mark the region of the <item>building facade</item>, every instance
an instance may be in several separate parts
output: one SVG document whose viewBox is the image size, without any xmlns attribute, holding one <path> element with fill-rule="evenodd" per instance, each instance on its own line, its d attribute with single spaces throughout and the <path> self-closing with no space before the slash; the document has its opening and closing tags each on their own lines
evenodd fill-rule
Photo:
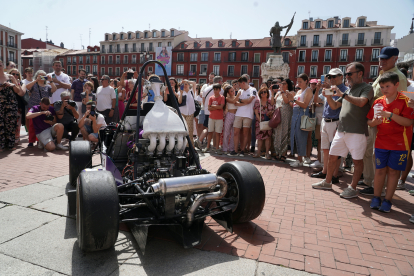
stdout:
<svg viewBox="0 0 414 276">
<path fill-rule="evenodd" d="M 17 66 L 17 67 L 20 72 L 22 67 L 21 60 L 21 36 L 24 34 L 5 26 L 0 24 L 0 58 L 5 64 L 9 61 L 14 62 Z"/>
<path fill-rule="evenodd" d="M 49 40 L 44 41 L 31 38 L 25 38 L 27 39 L 22 39 L 22 44 L 21 42 L 22 48 L 23 49 L 64 49 L 64 44 L 60 42 L 60 46 L 56 45 L 51 41 L 53 40 L 47 41 Z"/>
<path fill-rule="evenodd" d="M 65 70 L 66 74 L 67 74 L 73 78 L 78 78 L 78 71 L 81 69 L 85 69 L 88 74 L 92 74 L 95 76 L 99 76 L 99 68 L 100 46 L 89 46 L 85 49 L 81 50 L 69 50 L 62 54 L 56 56 L 55 60 L 59 60 L 62 64 L 62 66 Z"/>
<path fill-rule="evenodd" d="M 367 16 L 361 16 L 357 18 L 355 23 L 351 23 L 351 17 L 346 17 L 342 18 L 336 17 L 328 18 L 327 20 L 317 19 L 302 20 L 301 28 L 297 33 L 297 46 L 296 53 L 297 61 L 296 68 L 292 68 L 296 72 L 296 76 L 304 72 L 312 78 L 318 78 L 323 74 L 327 74 L 331 68 L 340 68 L 344 73 L 346 64 L 354 61 L 362 63 L 365 68 L 364 81 L 369 82 L 374 78 L 378 76 L 379 60 L 379 53 L 382 48 L 390 45 L 390 41 L 392 26 L 386 26 L 378 25 L 376 21 L 367 21 Z"/>
</svg>

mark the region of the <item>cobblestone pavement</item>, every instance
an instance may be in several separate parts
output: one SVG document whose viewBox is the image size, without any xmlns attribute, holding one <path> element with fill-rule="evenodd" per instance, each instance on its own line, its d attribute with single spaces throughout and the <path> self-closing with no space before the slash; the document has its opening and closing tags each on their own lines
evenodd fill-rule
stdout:
<svg viewBox="0 0 414 276">
<path fill-rule="evenodd" d="M 207 220 L 201 244 L 196 247 L 204 251 L 215 251 L 317 274 L 328 275 L 414 275 L 414 225 L 407 220 L 414 211 L 414 197 L 410 196 L 406 190 L 397 191 L 393 199 L 393 205 L 391 213 L 381 213 L 369 208 L 370 197 L 364 196 L 349 200 L 340 198 L 339 194 L 351 180 L 351 175 L 347 172 L 340 180 L 340 184 L 334 185 L 332 191 L 313 190 L 310 185 L 316 181 L 310 177 L 311 171 L 308 167 L 292 168 L 287 164 L 279 162 L 254 159 L 249 157 L 210 156 L 202 158 L 202 167 L 215 173 L 223 163 L 237 159 L 248 161 L 255 165 L 261 173 L 266 187 L 266 203 L 262 214 L 255 220 L 249 223 L 235 225 L 233 234 L 227 232 L 213 220 Z M 68 153 L 64 151 L 45 153 L 36 148 L 28 149 L 24 139 L 23 144 L 16 151 L 0 153 L 0 193 L 34 183 L 68 174 Z M 170 239 L 167 234 L 154 231 L 151 235 L 157 239 Z M 414 189 L 412 177 L 407 180 L 407 189 Z M 99 162 L 98 157 L 94 157 L 94 162 Z"/>
</svg>

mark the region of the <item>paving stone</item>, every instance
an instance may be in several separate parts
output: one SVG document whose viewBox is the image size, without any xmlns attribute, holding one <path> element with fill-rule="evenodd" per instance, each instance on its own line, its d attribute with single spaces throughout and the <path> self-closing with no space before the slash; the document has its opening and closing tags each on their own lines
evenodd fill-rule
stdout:
<svg viewBox="0 0 414 276">
<path fill-rule="evenodd" d="M 6 206 L 6 204 L 2 203 L 0 203 L 0 208 L 2 208 Z"/>
<path fill-rule="evenodd" d="M 44 201 L 52 198 L 60 196 L 66 194 L 64 189 L 48 185 L 44 185 L 36 183 L 4 192 L 0 192 L 0 201 L 27 207 Z"/>
<path fill-rule="evenodd" d="M 263 276 L 271 275 L 286 276 L 307 276 L 314 275 L 316 274 L 311 274 L 304 271 L 300 271 L 294 270 L 280 266 L 278 266 L 272 265 L 267 263 L 259 262 L 256 274 L 254 275 Z"/>
<path fill-rule="evenodd" d="M 50 270 L 44 268 L 27 262 L 22 261 L 18 259 L 1 254 L 0 255 L 0 275 L 26 275 L 49 276 L 53 276 L 64 275 L 57 272 Z"/>
<path fill-rule="evenodd" d="M 61 187 L 66 188 L 68 183 L 69 183 L 69 175 L 65 175 L 63 176 L 51 179 L 44 181 L 38 183 L 42 184 L 49 185 L 56 187 Z"/>
<path fill-rule="evenodd" d="M 10 240 L 41 226 L 44 224 L 56 219 L 59 218 L 58 216 L 25 208 L 18 206 L 12 205 L 0 209 L 0 244 Z"/>
<path fill-rule="evenodd" d="M 35 209 L 44 211 L 64 216 L 67 216 L 67 209 L 68 199 L 67 195 L 62 195 L 42 202 L 31 206 L 32 209 Z"/>
</svg>

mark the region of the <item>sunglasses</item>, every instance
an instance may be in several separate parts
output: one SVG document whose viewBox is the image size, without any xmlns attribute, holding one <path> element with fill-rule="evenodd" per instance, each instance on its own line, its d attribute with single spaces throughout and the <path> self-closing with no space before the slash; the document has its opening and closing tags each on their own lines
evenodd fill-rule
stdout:
<svg viewBox="0 0 414 276">
<path fill-rule="evenodd" d="M 326 77 L 329 79 L 332 79 L 330 78 L 334 79 L 338 76 L 335 75 L 331 76 L 330 75 Z M 351 75 L 352 75 L 352 74 L 351 73 Z"/>
<path fill-rule="evenodd" d="M 345 73 L 345 77 L 346 76 L 350 77 L 351 76 L 355 73 L 357 73 L 361 71 L 356 71 L 354 72 Z"/>
<path fill-rule="evenodd" d="M 13 73 L 10 75 L 17 76 L 21 76 L 17 73 Z"/>
</svg>

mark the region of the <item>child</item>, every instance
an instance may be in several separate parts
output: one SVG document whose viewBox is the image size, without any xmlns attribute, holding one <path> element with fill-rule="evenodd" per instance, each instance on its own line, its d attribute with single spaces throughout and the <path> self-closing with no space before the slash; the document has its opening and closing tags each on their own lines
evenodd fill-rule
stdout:
<svg viewBox="0 0 414 276">
<path fill-rule="evenodd" d="M 227 151 L 232 152 L 234 151 L 234 131 L 233 127 L 235 116 L 237 110 L 237 106 L 234 105 L 238 101 L 241 94 L 241 91 L 235 95 L 235 91 L 232 86 L 228 85 L 224 90 L 224 94 L 222 95 L 226 98 L 224 109 L 228 108 L 224 123 L 223 147 L 223 150 L 226 155 Z"/>
<path fill-rule="evenodd" d="M 210 113 L 208 125 L 208 138 L 207 147 L 202 152 L 209 152 L 211 140 L 213 136 L 213 134 L 216 135 L 216 139 L 214 141 L 214 146 L 217 154 L 223 154 L 219 148 L 220 134 L 222 133 L 223 125 L 223 110 L 225 99 L 220 93 L 221 89 L 221 84 L 217 83 L 213 85 L 214 95 L 210 97 L 208 104 L 208 109 Z"/>
<path fill-rule="evenodd" d="M 91 101 L 96 105 L 96 95 L 97 94 L 93 93 L 94 88 L 94 84 L 90 81 L 87 81 L 84 85 L 84 92 L 81 93 L 82 105 L 81 112 L 82 116 L 80 115 L 79 114 L 79 118 L 82 118 L 86 111 L 86 104 Z"/>
<path fill-rule="evenodd" d="M 391 200 L 396 189 L 400 173 L 405 170 L 411 142 L 413 134 L 412 127 L 414 116 L 414 110 L 408 106 L 409 98 L 397 91 L 399 83 L 399 76 L 395 73 L 387 72 L 380 76 L 379 83 L 383 96 L 374 101 L 371 109 L 367 116 L 369 126 L 373 127 L 377 126 L 377 134 L 375 144 L 375 156 L 376 170 L 374 178 L 374 196 L 369 207 L 384 212 L 389 212 L 392 205 Z M 382 202 L 380 197 L 386 175 L 388 178 L 385 198 Z"/>
</svg>

